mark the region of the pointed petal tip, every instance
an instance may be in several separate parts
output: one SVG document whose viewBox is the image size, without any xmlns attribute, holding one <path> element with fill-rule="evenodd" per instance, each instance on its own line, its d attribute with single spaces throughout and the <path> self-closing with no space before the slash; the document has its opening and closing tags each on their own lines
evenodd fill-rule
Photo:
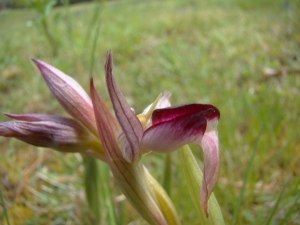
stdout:
<svg viewBox="0 0 300 225">
<path fill-rule="evenodd" d="M 7 113 L 3 113 L 4 115 L 12 119 L 17 120 L 23 120 L 25 115 L 26 118 L 27 115 L 31 115 L 29 114 L 17 114 Z"/>
<path fill-rule="evenodd" d="M 94 94 L 98 95 L 96 89 L 95 90 L 94 80 L 92 76 L 90 79 L 90 92 L 92 100 L 94 98 L 92 97 Z"/>
<path fill-rule="evenodd" d="M 105 68 L 106 72 L 111 72 L 112 70 L 113 65 L 112 67 L 113 61 L 112 56 L 112 52 L 110 49 L 107 53 L 106 61 L 105 64 Z"/>
<path fill-rule="evenodd" d="M 93 77 L 90 77 L 90 87 L 93 88 L 91 87 L 95 88 L 94 87 Z"/>
<path fill-rule="evenodd" d="M 207 195 L 206 196 L 205 198 L 202 194 L 200 197 L 200 202 L 203 210 L 207 218 L 209 217 L 209 213 L 208 206 L 209 197 L 207 198 L 206 199 Z"/>
<path fill-rule="evenodd" d="M 36 67 L 37 65 L 39 69 L 40 67 L 41 66 L 46 63 L 43 62 L 43 61 L 33 58 L 30 59 L 36 64 Z"/>
<path fill-rule="evenodd" d="M 44 77 L 44 75 L 43 70 L 48 68 L 49 69 L 51 69 L 52 66 L 51 65 L 44 62 L 40 60 L 33 58 L 30 59 L 36 64 L 36 65 Z"/>
<path fill-rule="evenodd" d="M 15 118 L 13 117 L 17 114 L 8 113 L 4 113 L 2 114 L 10 118 Z"/>
<path fill-rule="evenodd" d="M 40 60 L 33 58 L 31 58 L 31 60 L 35 63 L 36 63 Z"/>
<path fill-rule="evenodd" d="M 207 218 L 209 217 L 208 204 L 207 202 L 202 205 L 204 211 Z"/>
</svg>

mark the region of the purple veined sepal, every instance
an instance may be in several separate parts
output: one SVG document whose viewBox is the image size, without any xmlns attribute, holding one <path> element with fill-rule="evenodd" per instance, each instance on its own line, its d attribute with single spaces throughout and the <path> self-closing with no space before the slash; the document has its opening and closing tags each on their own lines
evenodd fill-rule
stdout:
<svg viewBox="0 0 300 225">
<path fill-rule="evenodd" d="M 32 59 L 37 66 L 46 82 L 48 86 L 52 93 L 63 107 L 74 119 L 78 120 L 91 131 L 94 135 L 98 135 L 96 125 L 93 109 L 93 106 L 90 98 L 84 90 L 77 81 L 51 65 L 36 59 Z"/>
<path fill-rule="evenodd" d="M 90 149 L 91 145 L 95 140 L 91 139 L 91 133 L 86 129 L 79 123 L 72 119 L 56 115 L 42 114 L 4 114 L 15 120 L 0 123 L 0 136 L 13 137 L 25 142 L 36 146 L 43 147 L 52 148 L 61 152 L 84 152 L 89 149 Z"/>
<path fill-rule="evenodd" d="M 115 80 L 112 72 L 112 68 L 113 64 L 111 51 L 109 51 L 107 57 L 105 65 L 106 82 L 108 90 L 114 110 L 115 114 L 122 129 L 124 135 L 120 138 L 122 138 L 121 142 L 123 143 L 122 153 L 127 162 L 132 163 L 139 160 L 141 156 L 140 153 L 140 144 L 143 134 L 143 129 L 142 125 L 132 109 L 131 109 L 119 88 Z"/>
<path fill-rule="evenodd" d="M 204 153 L 204 167 L 203 171 L 204 179 L 201 192 L 201 198 L 200 200 L 203 208 L 208 216 L 208 210 L 207 205 L 209 197 L 218 180 L 219 168 L 219 147 L 217 129 L 217 125 L 220 117 L 220 113 L 218 109 L 212 105 L 194 104 L 186 105 L 155 110 L 152 115 L 152 126 L 145 130 L 142 140 L 142 147 L 144 152 L 150 151 L 161 152 L 170 152 L 175 150 L 186 144 L 193 143 L 199 144 L 202 148 Z"/>
</svg>

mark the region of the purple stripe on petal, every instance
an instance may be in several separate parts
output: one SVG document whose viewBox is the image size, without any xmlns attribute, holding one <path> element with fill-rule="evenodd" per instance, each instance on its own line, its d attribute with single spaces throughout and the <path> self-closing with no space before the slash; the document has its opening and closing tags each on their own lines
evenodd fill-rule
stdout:
<svg viewBox="0 0 300 225">
<path fill-rule="evenodd" d="M 30 121 L 18 120 L 5 122 L 0 124 L 0 136 L 13 137 L 25 142 L 36 146 L 52 148 L 64 152 L 81 152 L 89 149 L 91 140 L 88 132 L 82 125 L 71 119 L 70 119 L 57 116 L 53 117 L 49 120 L 41 121 Z M 15 115 L 13 117 L 17 118 L 19 116 Z"/>
<path fill-rule="evenodd" d="M 216 118 L 220 119 L 220 114 L 219 110 L 215 107 L 211 105 L 199 104 L 187 104 L 189 105 L 184 105 L 165 108 L 155 110 L 152 115 L 152 124 L 157 124 L 163 122 L 168 121 L 181 116 L 190 115 L 197 113 L 202 113 L 202 116 L 206 117 L 209 120 Z"/>
<path fill-rule="evenodd" d="M 112 55 L 110 50 L 107 56 L 105 67 L 106 77 L 106 81 L 109 93 L 114 109 L 115 113 L 128 141 L 129 145 L 128 144 L 122 145 L 126 148 L 122 149 L 124 158 L 129 162 L 132 163 L 136 160 L 140 158 L 140 143 L 142 138 L 143 132 L 143 128 L 139 120 L 126 101 L 117 84 L 116 83 L 112 73 Z"/>
<path fill-rule="evenodd" d="M 204 176 L 201 193 L 201 199 L 200 197 L 201 204 L 207 215 L 208 215 L 208 200 L 213 189 L 217 183 L 219 171 L 219 147 L 217 130 L 216 130 L 220 115 L 219 110 L 211 105 L 191 104 L 193 105 L 187 105 L 156 110 L 153 112 L 152 119 L 153 125 L 145 131 L 142 141 L 142 147 L 146 149 L 161 152 L 170 152 L 180 147 L 185 144 L 196 143 L 202 146 L 204 154 L 204 167 L 203 176 Z"/>
<path fill-rule="evenodd" d="M 114 158 L 118 158 L 120 153 L 116 152 L 119 149 L 111 146 L 117 146 L 116 139 L 117 133 L 119 133 L 121 129 L 118 123 L 114 117 L 112 115 L 109 110 L 106 106 L 104 102 L 99 96 L 96 91 L 94 87 L 93 79 L 91 79 L 90 84 L 90 88 L 93 105 L 95 117 L 96 119 L 96 123 L 101 141 L 103 145 L 104 149 L 108 162 Z"/>
<path fill-rule="evenodd" d="M 153 125 L 145 131 L 142 141 L 142 147 L 153 151 L 162 152 L 169 152 L 175 150 L 183 145 L 190 143 L 196 143 L 200 142 L 204 133 L 206 128 L 207 122 L 206 118 L 200 113 L 196 113 L 192 115 L 186 115 L 175 118 L 171 120 L 159 123 Z"/>
<path fill-rule="evenodd" d="M 37 121 L 49 121 L 58 122 L 64 124 L 71 124 L 75 121 L 73 119 L 57 115 L 47 114 L 9 114 L 5 113 L 4 115 L 16 120 L 27 121 L 33 121 L 31 122 Z"/>
</svg>

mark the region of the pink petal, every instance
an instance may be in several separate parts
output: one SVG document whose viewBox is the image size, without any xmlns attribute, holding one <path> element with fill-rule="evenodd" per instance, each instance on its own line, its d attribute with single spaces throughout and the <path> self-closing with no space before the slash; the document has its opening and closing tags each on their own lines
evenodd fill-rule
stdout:
<svg viewBox="0 0 300 225">
<path fill-rule="evenodd" d="M 93 108 L 91 100 L 83 89 L 74 79 L 52 66 L 44 62 L 34 59 L 33 60 L 38 67 L 42 74 L 50 90 L 60 103 L 71 116 L 79 120 L 83 124 L 92 132 L 97 135 L 97 130 L 95 121 Z"/>
<path fill-rule="evenodd" d="M 201 143 L 204 153 L 204 158 L 203 181 L 200 199 L 201 204 L 206 214 L 207 217 L 208 215 L 208 201 L 211 194 L 213 190 L 217 183 L 219 174 L 219 147 L 218 134 L 216 130 L 214 130 L 204 134 Z"/>
<path fill-rule="evenodd" d="M 220 115 L 219 110 L 215 107 L 211 105 L 199 104 L 189 104 L 187 105 L 177 106 L 173 107 L 158 109 L 153 112 L 152 119 L 152 124 L 156 124 L 174 119 L 175 118 L 186 115 L 191 115 L 195 113 L 200 113 L 209 120 L 211 120 L 215 118 L 219 119 Z"/>
<path fill-rule="evenodd" d="M 11 118 L 16 120 L 29 121 L 48 121 L 59 122 L 65 124 L 73 123 L 74 120 L 73 120 L 69 118 L 63 117 L 58 115 L 46 114 L 10 114 L 7 113 L 3 114 Z"/>
<path fill-rule="evenodd" d="M 204 154 L 204 168 L 203 172 L 204 176 L 201 193 L 201 199 L 200 199 L 202 206 L 208 216 L 208 208 L 207 206 L 210 195 L 218 180 L 219 168 L 219 147 L 217 130 L 217 126 L 220 116 L 219 110 L 215 107 L 210 105 L 193 104 L 191 105 L 187 105 L 155 110 L 152 115 L 152 119 L 153 125 L 145 131 L 142 141 L 142 147 L 153 151 L 166 152 L 172 151 L 180 147 L 185 144 L 192 143 L 196 143 L 202 146 Z"/>
<path fill-rule="evenodd" d="M 124 158 L 129 162 L 132 163 L 140 158 L 140 143 L 142 138 L 143 132 L 143 128 L 139 120 L 126 101 L 118 86 L 115 81 L 114 77 L 112 73 L 112 55 L 110 50 L 107 56 L 105 67 L 106 77 L 106 81 L 109 93 L 113 106 L 116 116 L 123 130 L 129 145 L 125 143 L 124 145 L 124 149 L 122 149 Z"/>
<path fill-rule="evenodd" d="M 145 131 L 142 141 L 142 147 L 153 151 L 162 152 L 168 152 L 173 151 L 186 144 L 191 143 L 197 143 L 201 141 L 206 128 L 207 122 L 206 118 L 200 113 L 196 113 L 191 115 L 186 115 L 153 125 Z"/>
<path fill-rule="evenodd" d="M 121 130 L 120 126 L 116 120 L 112 115 L 109 110 L 106 106 L 104 102 L 99 96 L 96 91 L 94 87 L 93 79 L 91 79 L 90 84 L 90 88 L 93 105 L 95 118 L 96 118 L 96 124 L 98 129 L 99 135 L 103 145 L 105 153 L 107 157 L 108 161 L 114 158 L 118 158 L 121 153 L 116 150 L 120 148 L 115 148 L 111 145 L 116 145 L 116 139 L 118 134 Z"/>
<path fill-rule="evenodd" d="M 0 123 L 0 136 L 13 137 L 25 142 L 36 146 L 52 148 L 64 152 L 80 152 L 84 151 L 88 149 L 90 145 L 90 139 L 89 134 L 85 128 L 74 120 L 68 118 L 57 116 L 48 115 L 28 114 L 19 115 L 11 114 L 6 114 L 10 117 L 18 120 Z"/>
<path fill-rule="evenodd" d="M 171 94 L 172 96 L 171 92 L 167 91 L 165 92 L 164 93 L 162 97 L 159 101 L 156 107 L 156 109 L 165 108 L 170 107 L 171 105 L 170 100 Z"/>
</svg>

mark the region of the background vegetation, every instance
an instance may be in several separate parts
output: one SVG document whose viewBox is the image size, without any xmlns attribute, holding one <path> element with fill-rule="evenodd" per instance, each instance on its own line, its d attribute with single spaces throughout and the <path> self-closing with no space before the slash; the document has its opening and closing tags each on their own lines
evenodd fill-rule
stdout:
<svg viewBox="0 0 300 225">
<path fill-rule="evenodd" d="M 31 57 L 40 59 L 51 64 L 75 78 L 88 91 L 89 76 L 94 75 L 97 89 L 104 99 L 109 101 L 104 82 L 103 67 L 107 50 L 112 48 L 114 56 L 114 72 L 124 94 L 136 112 L 140 112 L 164 90 L 172 91 L 172 105 L 195 102 L 214 104 L 221 110 L 219 129 L 222 157 L 220 178 L 215 193 L 223 212 L 227 224 L 300 224 L 300 133 L 299 129 L 300 103 L 300 26 L 299 1 L 269 0 L 236 0 L 190 1 L 176 0 L 172 1 L 126 1 L 96 2 L 51 8 L 16 10 L 0 11 L 0 111 L 14 113 L 41 113 L 66 114 L 51 94 L 38 71 L 31 61 Z M 0 138 L 0 187 L 3 197 L 0 209 L 0 223 L 23 224 L 93 224 L 93 216 L 89 210 L 84 195 L 83 185 L 84 170 L 81 156 L 76 154 L 62 154 L 51 150 L 33 147 L 12 139 Z M 197 214 L 190 199 L 180 166 L 180 155 L 175 151 L 172 155 L 172 176 L 170 194 L 184 224 L 197 224 Z M 118 224 L 127 224 L 134 220 L 136 225 L 144 223 L 121 194 L 111 178 L 109 185 L 112 192 Z M 163 181 L 165 155 L 150 154 L 144 157 L 145 164 L 159 181 Z M 101 224 L 107 224 L 107 208 L 101 207 Z M 201 149 L 197 146 L 191 146 L 200 163 L 202 157 Z M 6 121 L 5 116 L 1 115 L 0 121 Z"/>
</svg>

